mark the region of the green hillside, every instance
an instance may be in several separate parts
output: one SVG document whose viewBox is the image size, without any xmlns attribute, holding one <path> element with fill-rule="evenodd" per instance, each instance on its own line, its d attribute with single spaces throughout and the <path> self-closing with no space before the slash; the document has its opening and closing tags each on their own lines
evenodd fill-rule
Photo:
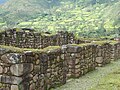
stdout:
<svg viewBox="0 0 120 90">
<path fill-rule="evenodd" d="M 7 26 L 8 27 L 21 27 L 34 28 L 39 31 L 47 31 L 54 32 L 60 30 L 64 30 L 76 33 L 76 35 L 81 36 L 93 37 L 110 36 L 116 36 L 116 33 L 119 34 L 120 20 L 120 9 L 119 11 L 120 5 L 120 1 L 118 0 L 8 0 L 8 2 L 1 6 L 0 13 L 0 26 L 3 27 Z"/>
</svg>

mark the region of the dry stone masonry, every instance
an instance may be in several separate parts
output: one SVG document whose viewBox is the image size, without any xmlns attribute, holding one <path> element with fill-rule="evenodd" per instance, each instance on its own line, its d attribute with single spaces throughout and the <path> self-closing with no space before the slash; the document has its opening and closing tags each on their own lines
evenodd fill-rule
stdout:
<svg viewBox="0 0 120 90">
<path fill-rule="evenodd" d="M 76 43 L 78 44 L 86 42 L 85 41 L 77 39 L 75 37 L 72 33 L 64 32 L 63 31 L 59 32 L 58 33 L 54 35 L 47 33 L 41 33 L 30 31 L 23 30 L 9 29 L 11 30 L 4 31 L 0 33 L 0 43 L 1 45 L 5 45 L 14 46 L 22 48 L 44 48 L 50 46 L 59 46 L 67 44 L 71 44 Z M 88 40 L 87 42 L 89 42 Z"/>
<path fill-rule="evenodd" d="M 1 45 L 0 46 L 0 90 L 49 90 L 58 86 L 65 84 L 68 79 L 71 78 L 77 78 L 87 73 L 96 69 L 96 67 L 103 66 L 111 62 L 111 61 L 120 59 L 120 43 L 106 42 L 101 41 L 93 43 L 78 44 L 74 44 L 72 43 L 76 41 L 73 34 L 69 35 L 71 36 L 66 36 L 69 34 L 63 35 L 66 33 L 61 32 L 60 35 L 47 36 L 41 36 L 41 34 L 37 33 L 32 34 L 34 33 L 29 32 L 23 33 L 23 31 L 19 32 L 14 31 L 13 33 L 7 32 L 2 32 L 0 40 Z M 13 45 L 14 46 L 9 46 L 9 45 Z M 35 49 L 30 49 L 30 48 L 34 48 Z"/>
</svg>

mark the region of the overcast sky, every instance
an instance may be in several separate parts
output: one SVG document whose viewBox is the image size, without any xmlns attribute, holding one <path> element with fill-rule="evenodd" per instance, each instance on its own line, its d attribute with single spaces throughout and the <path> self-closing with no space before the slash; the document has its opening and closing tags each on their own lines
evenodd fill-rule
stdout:
<svg viewBox="0 0 120 90">
<path fill-rule="evenodd" d="M 3 3 L 7 1 L 8 0 L 0 0 L 0 3 Z"/>
</svg>

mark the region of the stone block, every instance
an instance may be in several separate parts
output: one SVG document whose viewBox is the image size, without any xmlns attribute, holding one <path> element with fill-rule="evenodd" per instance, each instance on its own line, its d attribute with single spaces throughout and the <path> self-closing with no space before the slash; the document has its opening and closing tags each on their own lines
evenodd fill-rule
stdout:
<svg viewBox="0 0 120 90">
<path fill-rule="evenodd" d="M 17 85 L 21 83 L 22 82 L 22 78 L 20 77 L 10 76 L 6 76 L 0 75 L 0 81 L 1 83 L 10 84 L 16 84 Z"/>
<path fill-rule="evenodd" d="M 34 83 L 30 85 L 30 90 L 35 90 L 35 83 Z"/>
<path fill-rule="evenodd" d="M 10 51 L 8 49 L 0 48 L 0 55 L 2 55 Z"/>
<path fill-rule="evenodd" d="M 18 85 L 11 85 L 11 90 L 19 90 L 19 89 Z"/>
<path fill-rule="evenodd" d="M 3 68 L 4 67 L 0 66 L 0 74 L 3 73 Z"/>
<path fill-rule="evenodd" d="M 33 69 L 33 64 L 25 63 L 21 64 L 15 64 L 10 67 L 10 70 L 13 75 L 18 76 L 19 76 L 30 73 Z"/>
<path fill-rule="evenodd" d="M 18 63 L 20 59 L 20 55 L 16 53 L 8 53 L 10 54 L 5 54 L 1 56 L 1 60 L 5 63 L 10 63 L 10 64 L 14 63 Z"/>
<path fill-rule="evenodd" d="M 97 57 L 96 59 L 96 63 L 100 64 L 103 63 L 104 59 L 103 61 L 103 57 Z"/>
<path fill-rule="evenodd" d="M 67 46 L 67 52 L 70 53 L 76 53 L 81 51 L 81 47 L 75 46 Z"/>
</svg>

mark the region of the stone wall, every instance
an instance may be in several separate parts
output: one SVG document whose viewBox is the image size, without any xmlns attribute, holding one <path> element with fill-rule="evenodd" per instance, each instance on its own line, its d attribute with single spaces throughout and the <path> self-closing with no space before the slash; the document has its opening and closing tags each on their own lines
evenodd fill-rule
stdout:
<svg viewBox="0 0 120 90">
<path fill-rule="evenodd" d="M 64 61 L 65 60 L 61 59 L 61 49 L 48 50 L 47 52 L 40 51 L 36 52 L 26 51 L 18 53 L 16 53 L 10 50 L 4 48 L 0 48 L 1 51 L 0 56 L 0 78 L 1 86 L 0 88 L 3 90 L 46 90 L 57 85 L 61 85 L 65 83 L 66 82 L 66 78 L 64 65 Z"/>
<path fill-rule="evenodd" d="M 14 29 L 10 29 L 12 30 L 8 30 L 0 33 L 0 43 L 1 45 L 5 45 L 14 46 L 22 48 L 44 48 L 50 46 L 59 46 L 67 44 L 71 44 L 75 43 L 77 44 L 84 43 L 85 41 L 77 39 L 75 37 L 73 33 L 63 32 L 59 32 L 54 35 L 52 35 L 48 33 L 44 33 L 44 34 L 36 32 L 31 31 L 27 31 L 19 30 L 18 31 Z"/>
<path fill-rule="evenodd" d="M 79 77 L 83 75 L 92 70 L 94 70 L 96 65 L 95 64 L 95 53 L 96 55 L 95 49 L 96 49 L 95 47 L 97 46 L 93 45 L 87 45 L 81 46 L 83 45 L 79 46 L 73 45 L 68 45 L 66 49 L 65 58 L 65 59 L 67 63 L 67 78 L 72 78 L 70 77 L 74 78 Z"/>
<path fill-rule="evenodd" d="M 112 52 L 112 45 L 108 44 L 110 43 L 105 43 L 105 44 L 98 46 L 97 45 L 97 49 L 96 52 L 97 50 L 96 60 L 97 66 L 102 66 L 106 64 L 110 63 L 112 54 L 111 50 Z"/>
<path fill-rule="evenodd" d="M 3 90 L 48 90 L 51 88 L 61 85 L 65 84 L 68 79 L 71 78 L 77 78 L 93 70 L 95 70 L 95 68 L 99 66 L 103 66 L 109 63 L 114 60 L 120 59 L 120 43 L 112 44 L 108 43 L 96 44 L 87 43 L 89 44 L 72 44 L 59 46 L 55 46 L 49 47 L 42 49 L 32 49 L 34 50 L 28 49 L 18 48 L 6 46 L 0 46 L 0 89 Z"/>
<path fill-rule="evenodd" d="M 120 59 L 120 44 L 118 43 L 114 45 L 113 44 L 112 51 L 112 56 L 113 60 L 117 60 Z"/>
</svg>

